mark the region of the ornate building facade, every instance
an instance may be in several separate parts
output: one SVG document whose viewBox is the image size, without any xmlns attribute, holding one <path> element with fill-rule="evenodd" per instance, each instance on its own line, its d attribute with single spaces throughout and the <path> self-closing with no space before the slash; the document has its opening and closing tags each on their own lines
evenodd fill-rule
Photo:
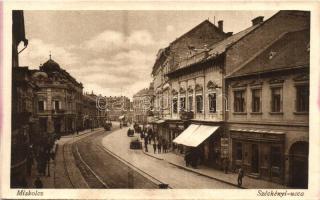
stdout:
<svg viewBox="0 0 320 200">
<path fill-rule="evenodd" d="M 32 76 L 39 89 L 36 94 L 37 102 L 37 114 L 39 117 L 39 126 L 40 132 L 45 133 L 67 134 L 72 133 L 78 129 L 80 130 L 83 128 L 82 123 L 83 114 L 82 111 L 82 92 L 83 88 L 82 84 L 78 82 L 66 71 L 61 68 L 59 64 L 52 60 L 50 55 L 50 59 L 41 66 L 39 70 L 32 70 L 33 75 Z"/>
</svg>

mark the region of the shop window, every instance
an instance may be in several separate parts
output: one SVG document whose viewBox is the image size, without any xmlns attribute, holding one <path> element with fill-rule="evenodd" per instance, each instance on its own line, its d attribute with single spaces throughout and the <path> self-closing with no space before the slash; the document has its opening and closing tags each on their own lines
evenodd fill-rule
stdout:
<svg viewBox="0 0 320 200">
<path fill-rule="evenodd" d="M 274 112 L 281 112 L 282 110 L 282 88 L 271 88 L 271 111 Z"/>
<path fill-rule="evenodd" d="M 185 109 L 186 104 L 186 102 L 185 104 L 186 98 L 185 97 L 181 97 L 180 100 L 180 110 L 185 110 L 186 108 Z"/>
<path fill-rule="evenodd" d="M 172 102 L 173 108 L 173 113 L 177 113 L 178 109 L 178 107 L 177 103 L 178 105 L 177 98 L 174 98 Z"/>
<path fill-rule="evenodd" d="M 309 89 L 308 85 L 303 85 L 299 86 L 296 86 L 296 111 L 299 112 L 308 112 L 309 110 Z"/>
<path fill-rule="evenodd" d="M 270 152 L 271 156 L 270 154 L 271 162 L 271 168 L 272 176 L 275 177 L 280 177 L 281 167 L 281 163 L 282 159 L 281 154 L 281 148 L 279 147 L 272 146 L 270 151 L 272 152 Z"/>
<path fill-rule="evenodd" d="M 211 113 L 215 113 L 216 111 L 216 93 L 211 93 L 211 95 L 210 93 L 208 97 L 209 99 L 209 112 Z"/>
<path fill-rule="evenodd" d="M 196 98 L 196 107 L 197 113 L 202 113 L 203 111 L 203 99 L 202 95 L 197 95 Z"/>
<path fill-rule="evenodd" d="M 193 109 L 193 96 L 189 96 L 188 99 L 188 101 L 189 105 L 188 103 L 189 107 L 189 111 L 192 111 Z"/>
<path fill-rule="evenodd" d="M 236 160 L 242 160 L 243 159 L 242 154 L 243 156 L 242 147 L 242 143 L 238 142 L 235 144 L 236 154 Z"/>
<path fill-rule="evenodd" d="M 261 89 L 253 89 L 252 92 L 252 112 L 261 112 Z"/>
<path fill-rule="evenodd" d="M 238 91 L 234 91 L 234 112 L 245 112 L 245 90 L 240 90 Z"/>
</svg>

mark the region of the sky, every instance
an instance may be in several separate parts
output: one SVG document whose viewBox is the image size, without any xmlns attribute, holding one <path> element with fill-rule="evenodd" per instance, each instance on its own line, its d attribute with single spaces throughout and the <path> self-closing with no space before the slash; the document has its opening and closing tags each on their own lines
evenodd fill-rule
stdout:
<svg viewBox="0 0 320 200">
<path fill-rule="evenodd" d="M 251 20 L 258 16 L 264 16 L 266 20 L 278 11 L 128 11 L 120 10 L 118 11 L 24 11 L 26 36 L 29 41 L 29 45 L 19 56 L 21 66 L 28 66 L 32 69 L 37 69 L 49 59 L 50 52 L 53 60 L 59 63 L 60 67 L 66 70 L 79 82 L 83 83 L 85 92 L 92 92 L 106 96 L 115 96 L 124 95 L 130 98 L 138 91 L 149 86 L 152 80 L 151 71 L 159 49 L 167 47 L 171 42 L 208 18 L 215 25 L 219 19 L 224 21 L 224 31 L 236 33 L 251 26 Z M 22 45 L 18 47 L 22 49 Z"/>
</svg>

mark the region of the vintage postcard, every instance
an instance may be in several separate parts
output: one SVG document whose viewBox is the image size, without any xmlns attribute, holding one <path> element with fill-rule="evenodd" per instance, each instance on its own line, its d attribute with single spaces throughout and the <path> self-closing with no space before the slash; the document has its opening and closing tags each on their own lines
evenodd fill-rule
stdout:
<svg viewBox="0 0 320 200">
<path fill-rule="evenodd" d="M 1 186 L 0 197 L 7 199 L 319 199 L 319 79 L 319 4 L 309 3 L 262 2 L 258 3 L 222 2 L 115 2 L 99 1 L 95 2 L 55 1 L 5 2 L 0 3 L 2 23 L 1 52 L 2 56 L 1 81 Z"/>
</svg>

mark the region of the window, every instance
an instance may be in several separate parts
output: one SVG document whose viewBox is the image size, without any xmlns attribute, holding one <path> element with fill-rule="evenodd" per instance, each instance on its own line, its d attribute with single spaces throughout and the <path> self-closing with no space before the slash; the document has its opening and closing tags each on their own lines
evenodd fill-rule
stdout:
<svg viewBox="0 0 320 200">
<path fill-rule="evenodd" d="M 186 108 L 185 109 L 186 103 L 186 98 L 185 97 L 181 97 L 180 100 L 180 110 L 185 110 Z"/>
<path fill-rule="evenodd" d="M 189 96 L 188 99 L 189 107 L 189 111 L 192 111 L 193 109 L 193 96 Z"/>
<path fill-rule="evenodd" d="M 234 91 L 234 112 L 245 112 L 245 91 L 243 90 L 239 90 L 241 91 Z"/>
<path fill-rule="evenodd" d="M 211 95 L 210 93 L 208 97 L 209 99 L 209 112 L 211 113 L 215 113 L 216 111 L 216 93 L 211 93 Z"/>
<path fill-rule="evenodd" d="M 260 107 L 261 101 L 260 102 L 261 95 L 261 89 L 253 89 L 252 92 L 252 112 L 261 112 L 261 105 Z"/>
<path fill-rule="evenodd" d="M 38 111 L 44 111 L 45 107 L 44 106 L 44 101 L 38 101 Z"/>
<path fill-rule="evenodd" d="M 202 95 L 197 95 L 196 98 L 196 107 L 197 113 L 202 113 L 203 109 L 203 99 Z"/>
<path fill-rule="evenodd" d="M 172 103 L 173 107 L 173 113 L 177 113 L 177 112 L 178 106 L 177 108 L 178 105 L 176 104 L 178 104 L 177 99 L 178 98 L 174 98 Z"/>
<path fill-rule="evenodd" d="M 242 160 L 242 153 L 243 155 L 242 150 L 242 143 L 238 142 L 236 144 L 235 142 L 235 147 L 236 153 L 235 151 L 236 155 L 236 160 Z"/>
<path fill-rule="evenodd" d="M 271 111 L 274 112 L 281 112 L 282 110 L 282 88 L 272 88 L 271 91 Z"/>
<path fill-rule="evenodd" d="M 59 101 L 55 101 L 53 102 L 54 104 L 54 108 L 55 110 L 59 110 L 60 109 L 59 105 Z"/>
<path fill-rule="evenodd" d="M 296 86 L 296 92 L 297 90 L 296 97 L 296 111 L 299 112 L 308 112 L 309 110 L 309 89 L 308 85 L 302 85 L 300 86 Z"/>
</svg>

